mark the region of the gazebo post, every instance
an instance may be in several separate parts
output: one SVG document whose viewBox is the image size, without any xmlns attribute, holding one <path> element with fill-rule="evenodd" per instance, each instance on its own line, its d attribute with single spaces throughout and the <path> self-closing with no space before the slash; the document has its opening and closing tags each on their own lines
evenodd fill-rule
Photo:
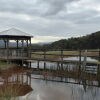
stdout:
<svg viewBox="0 0 100 100">
<path fill-rule="evenodd" d="M 9 39 L 7 37 L 7 60 L 9 56 Z"/>
<path fill-rule="evenodd" d="M 27 48 L 28 46 L 28 38 L 26 41 L 27 43 Z"/>
<path fill-rule="evenodd" d="M 22 40 L 22 56 L 23 58 L 24 46 L 24 40 Z"/>
<path fill-rule="evenodd" d="M 17 45 L 16 55 L 18 58 L 18 52 L 19 44 L 19 40 L 17 39 L 16 41 Z"/>
<path fill-rule="evenodd" d="M 18 45 L 19 42 L 17 38 L 17 50 L 19 47 L 19 43 Z"/>
<path fill-rule="evenodd" d="M 28 51 L 28 45 L 29 47 L 28 43 L 28 39 L 26 40 L 27 48 L 27 55 L 29 58 Z"/>
<path fill-rule="evenodd" d="M 31 59 L 31 37 L 29 40 L 30 43 L 29 44 L 29 56 Z"/>
<path fill-rule="evenodd" d="M 6 45 L 7 41 L 5 40 L 4 39 L 5 48 L 5 50 L 7 46 Z"/>
<path fill-rule="evenodd" d="M 22 65 L 23 67 L 23 63 L 24 51 L 24 40 L 22 38 Z"/>
</svg>

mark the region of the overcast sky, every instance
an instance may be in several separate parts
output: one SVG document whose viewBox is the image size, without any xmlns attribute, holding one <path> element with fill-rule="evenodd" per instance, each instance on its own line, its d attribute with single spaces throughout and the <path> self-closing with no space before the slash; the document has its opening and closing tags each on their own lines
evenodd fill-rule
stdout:
<svg viewBox="0 0 100 100">
<path fill-rule="evenodd" d="M 80 36 L 92 33 L 98 31 L 100 31 L 100 0 L 0 0 L 0 31 L 11 28 L 16 28 L 26 32 L 31 33 L 34 35 L 34 39 L 31 40 L 34 42 L 49 42 L 57 40 L 71 37 Z"/>
</svg>

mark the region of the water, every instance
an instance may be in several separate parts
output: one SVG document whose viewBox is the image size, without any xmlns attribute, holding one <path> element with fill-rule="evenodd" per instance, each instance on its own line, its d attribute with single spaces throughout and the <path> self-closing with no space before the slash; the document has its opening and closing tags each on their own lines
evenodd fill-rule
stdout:
<svg viewBox="0 0 100 100">
<path fill-rule="evenodd" d="M 32 77 L 32 85 L 33 91 L 25 96 L 21 97 L 20 96 L 20 100 L 100 100 L 100 88 L 98 87 L 90 86 L 75 84 L 66 83 L 56 82 L 42 80 L 38 79 L 33 79 Z M 52 66 L 57 67 L 57 64 L 55 63 L 46 62 L 48 68 L 50 68 Z M 79 60 L 79 58 L 77 57 L 72 57 L 68 58 L 64 58 L 64 60 Z M 32 67 L 35 68 L 37 67 L 37 63 L 35 61 L 33 64 L 32 62 Z M 31 76 L 37 78 L 41 77 L 40 78 L 44 76 L 38 75 L 33 75 Z M 96 61 L 97 63 L 97 60 L 90 58 L 86 59 L 89 61 Z M 40 66 L 41 64 L 40 68 L 43 68 L 44 64 L 44 62 L 40 62 Z M 71 81 L 75 81 L 74 79 L 70 79 Z M 84 58 L 81 59 L 84 60 Z M 64 66 L 66 66 L 65 64 Z M 91 67 L 93 67 L 92 65 Z M 96 83 L 95 81 L 94 83 Z"/>
<path fill-rule="evenodd" d="M 79 57 L 69 57 L 67 58 L 63 58 L 63 60 L 70 60 L 75 61 L 79 61 Z M 86 61 L 95 62 L 99 61 L 90 57 L 85 58 L 88 60 Z M 84 61 L 84 57 L 81 57 L 81 61 Z"/>
<path fill-rule="evenodd" d="M 72 70 L 78 67 L 78 64 L 74 65 L 76 64 L 72 64 L 71 63 L 67 64 L 63 64 L 63 68 L 65 69 Z M 51 69 L 55 69 L 56 71 L 57 67 L 58 67 L 56 62 L 46 62 L 46 68 Z M 97 66 L 91 65 L 87 65 L 86 68 L 87 66 L 88 73 L 96 73 L 97 71 Z M 69 60 L 79 61 L 79 57 L 69 57 L 67 58 L 63 58 L 63 60 L 68 60 L 71 61 Z M 88 56 L 86 61 L 93 62 L 97 62 L 99 61 L 90 57 L 89 58 Z M 37 68 L 37 63 L 35 60 L 33 64 L 32 62 L 32 66 L 31 64 L 32 68 Z M 42 68 L 43 70 L 44 66 L 44 61 L 40 61 L 39 65 L 40 63 L 40 68 Z M 81 57 L 81 61 L 84 61 L 84 57 Z M 58 65 L 61 66 L 61 64 Z M 82 67 L 82 66 L 81 65 L 81 67 Z"/>
<path fill-rule="evenodd" d="M 41 80 L 37 80 L 33 79 L 32 82 L 32 87 L 34 90 L 26 96 L 25 96 L 21 97 L 21 100 L 26 100 L 26 97 L 28 98 L 27 100 L 100 100 L 100 89 L 96 87 L 93 87 L 87 86 L 86 92 L 84 89 L 82 85 L 78 85 L 66 83 L 49 82 L 48 82 Z"/>
</svg>

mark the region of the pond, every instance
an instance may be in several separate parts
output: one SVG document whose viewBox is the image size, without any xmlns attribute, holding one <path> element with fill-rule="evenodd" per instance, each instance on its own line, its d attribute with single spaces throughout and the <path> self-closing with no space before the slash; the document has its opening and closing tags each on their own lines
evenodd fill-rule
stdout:
<svg viewBox="0 0 100 100">
<path fill-rule="evenodd" d="M 51 69 L 52 69 L 56 70 L 58 66 L 56 62 L 45 62 L 46 64 L 46 68 Z M 74 64 L 71 63 L 67 64 L 63 64 L 63 68 L 65 69 L 72 70 L 78 67 L 78 64 Z M 96 73 L 97 71 L 97 65 L 91 65 L 93 64 L 89 65 L 86 65 L 88 72 Z M 71 61 L 75 60 L 73 61 L 79 61 L 79 57 L 68 57 L 66 58 L 66 57 L 62 59 L 64 60 L 68 60 L 66 61 L 70 60 L 68 61 L 73 60 Z M 93 62 L 97 62 L 99 61 L 95 59 L 90 57 L 87 57 L 86 61 Z M 35 61 L 32 63 L 31 64 L 32 68 L 37 68 L 37 62 Z M 43 70 L 44 66 L 44 61 L 40 61 L 39 64 L 41 69 L 42 68 Z M 84 61 L 85 58 L 83 57 L 81 57 L 81 61 Z M 58 65 L 61 66 L 61 64 Z M 80 66 L 83 67 L 83 65 Z"/>
<path fill-rule="evenodd" d="M 33 77 L 32 80 L 32 85 L 33 91 L 25 96 L 21 97 L 20 96 L 20 100 L 100 100 L 100 89 L 99 87 L 91 86 L 83 85 L 68 83 L 57 82 L 49 81 L 42 80 L 38 79 L 34 79 L 35 76 L 35 78 L 44 77 L 40 75 L 36 75 L 32 74 L 31 76 Z M 54 63 L 46 62 L 47 68 L 55 67 L 55 68 L 57 67 L 57 63 Z M 67 58 L 64 58 L 64 60 L 79 60 L 79 58 L 77 57 L 71 57 Z M 87 61 L 93 61 L 97 62 L 97 60 L 89 57 L 88 56 Z M 32 64 L 32 68 L 37 68 L 37 62 L 33 62 Z M 44 68 L 44 62 L 42 62 L 44 61 L 40 62 L 40 68 Z M 69 67 L 65 64 L 64 63 L 64 67 Z M 77 80 L 71 79 L 69 80 L 74 81 L 75 81 Z M 74 66 L 76 65 L 70 64 L 70 66 Z M 84 60 L 83 56 L 82 58 L 82 62 Z M 97 66 L 89 66 L 92 67 L 92 68 Z M 95 84 L 97 83 L 95 82 L 94 82 Z M 94 72 L 94 69 L 93 70 Z"/>
<path fill-rule="evenodd" d="M 97 87 L 87 86 L 85 91 L 84 87 L 81 85 L 72 84 L 68 83 L 48 82 L 41 80 L 32 79 L 32 85 L 33 91 L 25 96 L 21 97 L 20 100 L 100 100 L 100 89 Z"/>
<path fill-rule="evenodd" d="M 68 57 L 66 58 L 66 57 L 62 59 L 64 60 L 68 60 L 79 61 L 79 57 Z M 86 57 L 86 61 L 95 62 L 99 61 L 90 57 Z M 81 57 L 81 61 L 84 61 L 85 57 Z"/>
</svg>

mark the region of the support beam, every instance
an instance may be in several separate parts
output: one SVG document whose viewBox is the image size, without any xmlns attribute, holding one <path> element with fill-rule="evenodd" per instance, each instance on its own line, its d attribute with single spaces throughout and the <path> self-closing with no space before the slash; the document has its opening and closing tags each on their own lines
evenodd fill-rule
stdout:
<svg viewBox="0 0 100 100">
<path fill-rule="evenodd" d="M 29 56 L 31 59 L 31 37 L 29 40 Z"/>
<path fill-rule="evenodd" d="M 28 86 L 28 73 L 26 73 L 26 83 Z"/>
<path fill-rule="evenodd" d="M 23 63 L 24 51 L 24 40 L 22 40 L 22 53 L 21 51 L 22 55 L 22 65 L 23 67 Z"/>
<path fill-rule="evenodd" d="M 27 38 L 26 42 L 27 46 L 27 57 L 29 57 L 29 50 L 28 52 L 29 47 L 28 49 L 29 46 L 28 43 L 29 45 L 28 40 Z"/>
<path fill-rule="evenodd" d="M 31 73 L 29 76 L 29 84 L 31 87 Z"/>
<path fill-rule="evenodd" d="M 5 48 L 6 50 L 7 46 L 7 40 L 4 40 Z"/>
<path fill-rule="evenodd" d="M 81 60 L 82 52 L 83 51 L 79 50 L 79 78 L 81 74 Z"/>
<path fill-rule="evenodd" d="M 98 84 L 100 87 L 100 64 L 98 64 L 97 70 L 97 74 Z M 100 50 L 99 48 L 98 60 L 100 63 Z"/>
<path fill-rule="evenodd" d="M 19 44 L 19 40 L 16 40 L 17 46 L 16 55 L 18 58 L 18 54 L 19 52 L 18 53 Z"/>
<path fill-rule="evenodd" d="M 9 39 L 7 37 L 7 60 L 9 56 Z"/>
<path fill-rule="evenodd" d="M 46 61 L 45 63 L 46 55 L 46 50 L 44 50 L 44 71 L 46 68 Z"/>
<path fill-rule="evenodd" d="M 27 46 L 28 48 L 28 38 L 26 41 Z"/>
<path fill-rule="evenodd" d="M 17 40 L 17 50 L 19 47 L 19 40 Z"/>
<path fill-rule="evenodd" d="M 37 68 L 39 71 L 39 61 L 37 61 Z"/>
<path fill-rule="evenodd" d="M 30 39 L 30 59 L 31 57 L 31 37 Z"/>
<path fill-rule="evenodd" d="M 63 71 L 63 62 L 62 64 L 63 60 L 63 50 L 61 50 L 61 62 L 62 60 L 61 64 L 61 68 Z"/>
</svg>

